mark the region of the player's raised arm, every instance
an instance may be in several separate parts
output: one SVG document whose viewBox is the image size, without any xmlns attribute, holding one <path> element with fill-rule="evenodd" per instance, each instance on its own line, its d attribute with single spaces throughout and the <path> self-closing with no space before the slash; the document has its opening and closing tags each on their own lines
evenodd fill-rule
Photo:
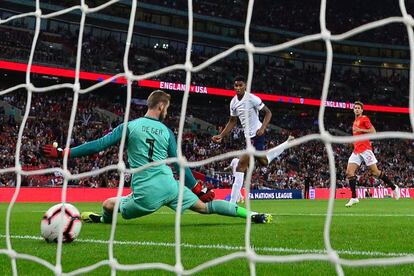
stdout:
<svg viewBox="0 0 414 276">
<path fill-rule="evenodd" d="M 230 116 L 229 120 L 226 125 L 225 127 L 219 135 L 216 135 L 212 137 L 212 141 L 218 143 L 220 143 L 224 137 L 228 135 L 228 134 L 237 124 L 237 117 L 233 116 Z"/>
<path fill-rule="evenodd" d="M 117 126 L 113 131 L 102 137 L 93 141 L 91 141 L 73 148 L 68 148 L 64 149 L 53 146 L 55 145 L 47 144 L 42 147 L 42 152 L 45 157 L 61 159 L 64 155 L 68 155 L 71 158 L 81 157 L 97 153 L 115 144 L 120 140 L 122 136 L 123 126 L 125 124 L 120 124 L 122 125 Z"/>
</svg>

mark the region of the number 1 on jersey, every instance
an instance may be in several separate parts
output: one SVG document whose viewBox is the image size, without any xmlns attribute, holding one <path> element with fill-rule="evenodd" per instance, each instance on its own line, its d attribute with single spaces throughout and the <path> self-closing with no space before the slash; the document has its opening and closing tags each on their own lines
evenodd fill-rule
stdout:
<svg viewBox="0 0 414 276">
<path fill-rule="evenodd" d="M 155 139 L 146 138 L 146 143 L 149 143 L 148 158 L 149 162 L 153 162 L 153 158 L 154 148 Z"/>
</svg>

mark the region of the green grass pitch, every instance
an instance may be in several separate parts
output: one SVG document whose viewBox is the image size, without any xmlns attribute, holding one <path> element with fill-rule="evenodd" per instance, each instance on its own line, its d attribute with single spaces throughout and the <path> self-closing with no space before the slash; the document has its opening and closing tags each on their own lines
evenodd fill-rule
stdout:
<svg viewBox="0 0 414 276">
<path fill-rule="evenodd" d="M 336 200 L 331 230 L 331 243 L 333 248 L 338 251 L 340 257 L 353 260 L 358 259 L 395 257 L 414 254 L 414 202 L 411 198 L 397 201 L 390 199 L 361 200 L 357 206 L 347 209 L 344 200 Z M 285 201 L 252 201 L 252 210 L 273 213 L 273 223 L 264 225 L 252 225 L 251 234 L 251 243 L 259 255 L 288 255 L 312 253 L 320 253 L 324 252 L 323 231 L 328 201 L 320 200 L 287 200 Z M 175 265 L 175 215 L 170 209 L 164 208 L 153 214 L 139 219 L 125 221 L 119 218 L 115 236 L 114 255 L 120 264 L 164 263 L 171 265 Z M 204 216 L 188 211 L 182 216 L 181 232 L 182 236 L 182 262 L 185 269 L 190 269 L 215 258 L 244 250 L 245 220 L 214 215 Z M 43 214 L 52 204 L 33 204 L 17 203 L 13 208 L 11 221 L 12 245 L 17 252 L 34 255 L 54 264 L 56 259 L 56 244 L 49 244 L 40 239 L 40 221 Z M 62 257 L 63 271 L 68 272 L 108 259 L 108 244 L 104 242 L 109 238 L 111 226 L 102 224 L 84 224 L 78 239 L 72 243 L 64 244 Z M 287 263 L 256 263 L 256 275 L 336 275 L 335 268 L 329 261 L 303 261 Z M 345 275 L 414 275 L 414 264 L 402 265 L 358 267 L 343 266 Z M 196 275 L 250 275 L 249 264 L 245 258 L 239 258 L 204 270 Z M 25 260 L 17 260 L 18 275 L 54 275 L 52 271 L 39 264 Z M 0 250 L 6 248 L 5 229 L 7 204 L 0 204 Z M 172 275 L 173 273 L 157 269 L 146 269 L 138 272 L 118 271 L 116 275 Z M 12 275 L 10 258 L 4 254 L 0 254 L 0 275 Z M 81 211 L 100 211 L 100 203 L 76 203 L 75 206 Z M 86 275 L 110 275 L 111 271 L 109 266 L 102 266 Z"/>
</svg>

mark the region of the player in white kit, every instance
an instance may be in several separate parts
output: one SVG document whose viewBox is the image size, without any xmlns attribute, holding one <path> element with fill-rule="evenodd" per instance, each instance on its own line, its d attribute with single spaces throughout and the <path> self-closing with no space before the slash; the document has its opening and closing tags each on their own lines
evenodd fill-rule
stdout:
<svg viewBox="0 0 414 276">
<path fill-rule="evenodd" d="M 237 125 L 237 118 L 239 118 L 244 130 L 245 136 L 250 137 L 253 145 L 258 150 L 264 150 L 265 138 L 265 131 L 270 121 L 272 114 L 268 107 L 266 107 L 260 98 L 252 94 L 246 94 L 246 82 L 243 76 L 237 76 L 234 80 L 234 87 L 236 94 L 230 102 L 230 117 L 225 127 L 221 133 L 212 137 L 212 142 L 220 143 L 224 137 L 228 135 L 233 128 Z M 283 152 L 288 142 L 294 138 L 290 135 L 289 138 L 282 144 L 268 151 L 267 156 L 255 157 L 261 166 L 266 166 L 275 158 Z M 236 169 L 235 178 L 233 185 L 242 186 L 244 181 L 244 176 L 249 164 L 249 155 L 244 155 L 240 157 L 238 165 Z M 259 119 L 259 112 L 261 111 L 265 113 L 263 123 Z M 248 120 L 249 129 L 247 129 L 247 122 Z M 246 114 L 246 108 L 247 110 L 247 117 Z"/>
</svg>

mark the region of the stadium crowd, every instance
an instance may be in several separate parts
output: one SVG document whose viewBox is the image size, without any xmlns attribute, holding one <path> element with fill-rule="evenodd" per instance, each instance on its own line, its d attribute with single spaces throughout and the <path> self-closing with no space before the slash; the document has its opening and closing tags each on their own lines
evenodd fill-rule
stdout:
<svg viewBox="0 0 414 276">
<path fill-rule="evenodd" d="M 251 26 L 262 26 L 302 34 L 311 34 L 320 32 L 319 14 L 320 10 L 320 0 L 302 1 L 294 1 L 284 0 L 276 2 L 269 0 L 265 0 L 254 5 Z M 346 2 L 338 0 L 327 1 L 326 15 L 327 28 L 334 34 L 342 33 L 367 23 L 394 16 L 402 16 L 398 1 L 385 0 L 379 5 L 373 0 L 363 2 L 356 0 Z M 193 5 L 193 12 L 197 14 L 245 23 L 247 12 L 248 1 L 234 0 L 208 1 L 194 0 Z M 352 40 L 377 42 L 386 44 L 407 45 L 408 41 L 406 29 L 403 24 L 391 24 L 366 32 L 352 38 Z M 161 0 L 143 0 L 148 4 L 161 6 L 184 12 L 188 11 L 187 1 Z M 129 17 L 129 7 L 123 4 L 122 8 L 106 8 L 100 13 L 125 19 Z M 65 0 L 58 3 L 65 7 L 80 5 L 77 0 Z M 89 0 L 85 3 L 90 7 L 95 7 L 108 1 L 105 0 Z M 145 22 L 157 22 L 150 14 L 138 19 Z M 414 11 L 414 5 L 407 0 L 406 7 L 409 14 Z M 48 0 L 49 4 L 57 4 L 53 1 Z M 155 17 L 160 14 L 154 13 Z"/>
<path fill-rule="evenodd" d="M 264 26 L 286 31 L 295 32 L 302 34 L 311 34 L 320 32 L 319 14 L 320 12 L 320 1 L 316 0 L 308 1 L 295 1 L 283 0 L 276 3 L 270 0 L 260 1 L 260 5 L 254 5 L 252 19 L 252 26 Z M 389 0 L 383 1 L 381 5 L 375 5 L 376 2 L 372 0 L 362 2 L 355 0 L 346 3 L 339 0 L 327 1 L 326 16 L 327 28 L 334 34 L 342 33 L 359 26 L 370 22 L 393 16 L 401 16 L 401 12 L 399 8 L 398 2 Z M 194 1 L 193 5 L 193 9 L 195 13 L 214 17 L 218 17 L 230 20 L 235 20 L 244 23 L 246 19 L 248 2 L 237 0 L 227 0 L 219 2 L 199 1 Z M 387 44 L 392 44 L 407 45 L 407 33 L 403 24 L 392 24 L 364 33 L 352 38 L 352 40 L 377 42 Z M 186 1 L 161 0 L 153 1 L 146 0 L 145 2 L 164 6 L 181 10 L 188 10 Z M 409 13 L 414 10 L 412 3 L 407 3 L 406 7 Z"/>
<path fill-rule="evenodd" d="M 348 67 L 334 67 L 332 71 L 329 98 L 339 101 L 344 101 L 353 98 L 370 98 L 370 103 L 404 106 L 408 105 L 408 71 L 392 71 L 391 75 L 383 76 L 379 70 L 372 69 L 362 70 L 350 66 Z M 320 98 L 323 83 L 324 69 L 323 64 L 305 63 L 300 67 L 285 59 L 265 55 L 265 60 L 261 62 L 255 62 L 252 90 L 266 93 L 299 97 Z M 114 74 L 123 71 L 122 66 L 124 47 L 120 47 L 120 42 L 110 35 L 103 37 L 98 37 L 86 34 L 83 41 L 81 65 L 81 70 Z M 163 49 L 133 45 L 130 52 L 129 65 L 131 70 L 138 75 L 146 73 L 171 65 L 184 62 L 185 50 L 171 47 Z M 202 71 L 192 74 L 192 85 L 218 87 L 232 89 L 232 79 L 235 74 L 247 72 L 248 64 L 246 57 L 234 54 L 217 62 Z M 59 38 L 62 48 L 50 47 L 45 42 L 52 36 L 44 35 L 35 52 L 34 60 L 35 64 L 48 64 L 68 68 L 75 68 L 76 47 L 73 42 L 78 40 L 75 33 L 68 31 L 65 35 Z M 0 33 L 0 59 L 27 61 L 30 51 L 32 34 L 25 30 L 19 29 L 8 29 Z M 153 79 L 178 83 L 185 83 L 185 71 L 174 71 L 153 78 Z M 198 65 L 208 58 L 201 53 L 192 55 L 193 64 Z M 55 43 L 57 38 L 53 37 Z"/>
<path fill-rule="evenodd" d="M 45 159 L 40 154 L 41 145 L 56 141 L 61 145 L 65 145 L 71 106 L 70 92 L 59 95 L 43 94 L 33 94 L 32 107 L 28 122 L 23 133 L 20 160 L 24 170 L 29 170 L 50 167 L 57 167 L 62 165 L 60 161 Z M 256 168 L 252 181 L 252 188 L 302 188 L 306 179 L 315 187 L 329 187 L 329 172 L 328 161 L 323 142 L 312 141 L 287 151 L 278 159 L 265 168 Z M 186 118 L 196 117 L 214 125 L 213 129 L 200 131 L 197 125 L 187 122 L 182 148 L 189 161 L 201 160 L 233 150 L 238 150 L 244 147 L 245 143 L 243 132 L 240 127 L 236 128 L 222 144 L 214 144 L 210 137 L 226 124 L 221 114 L 227 114 L 227 106 L 208 105 L 210 112 L 203 112 L 206 106 L 191 104 Z M 70 146 L 75 146 L 100 137 L 107 133 L 121 121 L 120 117 L 111 122 L 97 107 L 116 116 L 124 115 L 122 100 L 89 94 L 80 98 Z M 403 187 L 414 187 L 414 154 L 412 141 L 390 139 L 374 142 L 375 153 L 379 161 L 380 168 L 384 168 L 391 177 Z M 267 149 L 283 142 L 289 134 L 298 137 L 318 132 L 318 126 L 315 122 L 316 112 L 311 111 L 306 115 L 302 112 L 290 112 L 272 109 L 274 113 L 272 123 L 281 128 L 279 132 L 269 130 L 267 137 Z M 14 167 L 14 156 L 19 124 L 11 114 L 6 114 L 4 109 L 0 109 L 0 168 Z M 69 159 L 68 167 L 72 174 L 95 170 L 118 162 L 118 147 L 114 146 L 104 152 L 88 157 Z M 230 173 L 224 173 L 223 169 L 229 165 L 230 160 L 217 161 L 196 169 L 206 175 L 216 187 L 229 187 L 231 180 Z M 115 187 L 118 183 L 118 175 L 116 171 L 109 171 L 94 177 L 89 177 L 75 181 L 70 181 L 69 185 L 97 187 Z M 335 157 L 337 169 L 337 186 L 346 186 L 345 171 L 348 158 L 352 150 L 348 145 L 334 145 Z M 328 115 L 328 129 L 349 133 L 352 122 L 352 112 L 339 117 L 332 113 Z M 62 175 L 57 175 L 23 177 L 23 186 L 62 185 Z M 388 125 L 384 119 L 374 117 L 373 122 L 378 131 L 389 130 L 408 130 L 409 126 L 403 123 L 397 124 L 391 120 Z M 24 109 L 25 97 L 20 93 L 10 93 L 0 99 L 19 109 Z M 180 106 L 174 104 L 166 123 L 176 134 L 179 120 Z M 362 168 L 359 180 L 361 186 L 378 186 L 382 184 L 369 176 L 365 167 Z M 15 186 L 15 174 L 0 174 L 0 186 Z M 131 118 L 142 116 L 145 111 L 145 106 L 133 104 L 131 108 Z M 399 127 L 397 129 L 391 129 L 390 125 Z"/>
</svg>

